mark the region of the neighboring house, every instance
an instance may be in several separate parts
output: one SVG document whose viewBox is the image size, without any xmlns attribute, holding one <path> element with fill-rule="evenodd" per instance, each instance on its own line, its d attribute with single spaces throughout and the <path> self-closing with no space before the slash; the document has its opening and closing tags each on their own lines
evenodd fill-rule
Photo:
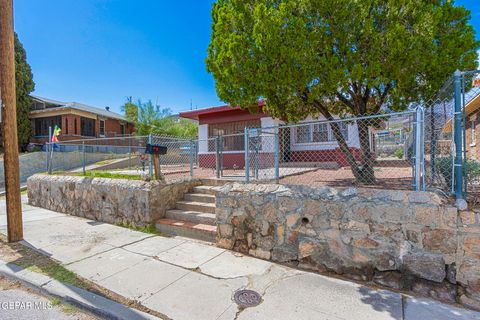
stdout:
<svg viewBox="0 0 480 320">
<path fill-rule="evenodd" d="M 467 159 L 471 160 L 480 161 L 480 96 L 480 92 L 467 102 L 464 108 L 465 120 L 466 120 L 465 133 L 466 145 Z M 449 134 L 452 132 L 452 123 L 451 119 L 446 122 L 443 132 Z"/>
<path fill-rule="evenodd" d="M 244 133 L 244 128 L 265 128 L 265 132 L 271 131 L 276 129 L 266 129 L 283 124 L 281 120 L 275 119 L 263 112 L 263 103 L 259 103 L 258 112 L 252 113 L 239 107 L 221 106 L 184 112 L 180 113 L 180 117 L 199 121 L 198 137 L 199 141 L 199 163 L 201 167 L 215 167 L 215 136 L 222 136 L 222 159 L 224 168 L 244 167 L 245 148 Z M 322 118 L 316 119 L 309 117 L 302 121 L 305 125 L 282 129 L 279 133 L 280 162 L 332 162 L 336 161 L 343 166 L 347 165 L 345 158 L 340 150 L 329 125 L 324 123 L 308 123 L 317 120 L 322 120 Z M 352 152 L 358 159 L 360 146 L 357 127 L 354 123 L 348 124 L 340 122 L 341 129 Z M 264 138 L 261 143 L 261 153 L 266 154 L 274 152 L 274 146 L 273 139 Z"/>
<path fill-rule="evenodd" d="M 466 126 L 466 136 L 467 158 L 474 160 L 480 161 L 480 146 L 477 145 L 480 143 L 480 94 L 478 94 L 465 106 Z"/>
<path fill-rule="evenodd" d="M 110 111 L 108 107 L 102 109 L 75 102 L 62 102 L 31 95 L 33 101 L 29 116 L 32 122 L 32 134 L 31 143 L 42 144 L 47 142 L 49 134 L 49 128 L 58 125 L 61 129 L 60 141 L 88 138 L 113 137 L 118 136 L 129 135 L 134 132 L 134 127 L 133 123 L 128 121 L 120 114 Z"/>
</svg>

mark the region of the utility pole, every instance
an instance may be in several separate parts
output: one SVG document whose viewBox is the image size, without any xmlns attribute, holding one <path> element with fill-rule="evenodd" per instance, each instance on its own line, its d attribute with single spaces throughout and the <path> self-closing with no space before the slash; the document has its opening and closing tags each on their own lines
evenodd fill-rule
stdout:
<svg viewBox="0 0 480 320">
<path fill-rule="evenodd" d="M 15 71 L 14 50 L 13 11 L 12 0 L 0 0 L 0 90 L 1 98 L 4 110 L 2 112 L 4 148 L 4 168 L 6 196 L 8 242 L 16 242 L 23 239 L 23 231 L 19 173 L 19 160 L 17 130 L 16 107 Z"/>
</svg>

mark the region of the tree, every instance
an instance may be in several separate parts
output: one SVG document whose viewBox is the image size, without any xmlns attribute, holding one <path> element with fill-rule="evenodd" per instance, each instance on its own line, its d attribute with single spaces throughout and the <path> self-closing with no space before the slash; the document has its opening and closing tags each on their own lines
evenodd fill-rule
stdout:
<svg viewBox="0 0 480 320">
<path fill-rule="evenodd" d="M 134 122 L 138 121 L 138 107 L 133 101 L 132 96 L 128 97 L 127 96 L 127 100 L 124 105 L 121 106 L 121 111 L 125 113 L 125 118 L 129 121 Z"/>
<path fill-rule="evenodd" d="M 404 110 L 414 102 L 425 100 L 431 96 L 456 69 L 475 69 L 476 51 L 478 47 L 472 27 L 468 23 L 469 11 L 462 7 L 455 7 L 452 0 L 408 0 L 404 1 L 386 0 L 219 0 L 213 5 L 212 14 L 213 20 L 211 41 L 208 49 L 207 70 L 214 75 L 218 97 L 232 105 L 238 105 L 246 108 L 256 104 L 259 99 L 266 99 L 265 111 L 273 116 L 291 121 L 296 121 L 308 115 L 322 115 L 329 120 L 333 120 L 334 116 L 363 116 L 377 114 L 386 109 L 395 110 Z M 357 120 L 362 160 L 357 162 L 340 131 L 338 124 L 330 123 L 333 133 L 357 180 L 363 183 L 375 183 L 369 136 L 369 123 L 365 120 Z"/>
<path fill-rule="evenodd" d="M 27 56 L 22 44 L 19 40 L 17 35 L 15 32 L 14 38 L 16 77 L 16 97 L 17 119 L 17 127 L 19 148 L 24 149 L 29 142 L 31 135 L 31 121 L 29 117 L 30 108 L 32 104 L 32 101 L 29 94 L 34 90 L 35 85 L 31 68 L 27 62 Z"/>
<path fill-rule="evenodd" d="M 178 119 L 174 116 L 169 108 L 160 108 L 160 106 L 153 104 L 151 100 L 149 100 L 144 104 L 139 98 L 135 104 L 130 96 L 122 107 L 123 112 L 125 112 L 127 120 L 133 121 L 135 124 L 135 130 L 138 135 L 144 135 L 153 134 L 167 136 L 187 138 L 192 138 L 196 137 L 198 128 L 197 124 L 185 119 Z"/>
</svg>

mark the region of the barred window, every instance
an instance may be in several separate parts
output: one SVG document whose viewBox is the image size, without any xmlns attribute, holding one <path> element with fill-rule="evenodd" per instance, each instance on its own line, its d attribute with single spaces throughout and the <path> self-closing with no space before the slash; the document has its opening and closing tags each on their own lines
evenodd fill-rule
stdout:
<svg viewBox="0 0 480 320">
<path fill-rule="evenodd" d="M 245 149 L 244 128 L 257 128 L 261 126 L 261 123 L 259 119 L 255 120 L 241 121 L 230 122 L 228 123 L 210 124 L 208 125 L 209 137 L 222 136 L 222 146 L 223 151 L 242 151 Z M 209 151 L 211 152 L 215 151 L 215 145 L 214 141 L 209 141 Z"/>
</svg>

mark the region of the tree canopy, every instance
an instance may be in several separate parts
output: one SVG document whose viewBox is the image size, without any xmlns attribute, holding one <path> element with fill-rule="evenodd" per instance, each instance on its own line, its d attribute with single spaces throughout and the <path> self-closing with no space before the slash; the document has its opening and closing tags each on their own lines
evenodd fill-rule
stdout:
<svg viewBox="0 0 480 320">
<path fill-rule="evenodd" d="M 334 115 L 353 115 L 357 116 L 375 114 L 387 109 L 394 110 L 404 110 L 412 103 L 430 98 L 456 69 L 475 69 L 478 45 L 472 26 L 468 24 L 469 11 L 462 7 L 455 7 L 453 1 L 442 0 L 219 0 L 213 5 L 212 14 L 213 20 L 211 41 L 208 49 L 207 68 L 213 75 L 219 97 L 230 104 L 247 108 L 261 99 L 266 99 L 265 111 L 273 116 L 290 121 L 296 121 L 308 115 L 322 115 L 327 119 L 332 119 Z M 359 168 L 367 170 L 370 179 L 374 173 L 367 163 L 371 158 L 366 124 L 358 123 L 362 153 L 362 165 L 358 167 L 336 125 L 332 125 L 332 129 L 357 178 L 360 174 Z"/>
<path fill-rule="evenodd" d="M 27 61 L 26 52 L 16 33 L 14 35 L 15 62 L 16 90 L 17 127 L 18 141 L 20 149 L 25 148 L 28 143 L 31 136 L 31 121 L 29 118 L 29 114 L 32 101 L 29 95 L 34 89 L 35 85 L 31 68 Z"/>
<path fill-rule="evenodd" d="M 137 135 L 143 135 L 154 134 L 168 136 L 187 138 L 192 138 L 196 137 L 198 128 L 197 124 L 185 119 L 180 119 L 172 114 L 172 111 L 168 108 L 162 108 L 151 101 L 142 102 L 139 98 L 135 104 L 130 96 L 122 107 L 122 111 L 124 112 L 127 119 L 135 123 L 135 131 Z"/>
</svg>

